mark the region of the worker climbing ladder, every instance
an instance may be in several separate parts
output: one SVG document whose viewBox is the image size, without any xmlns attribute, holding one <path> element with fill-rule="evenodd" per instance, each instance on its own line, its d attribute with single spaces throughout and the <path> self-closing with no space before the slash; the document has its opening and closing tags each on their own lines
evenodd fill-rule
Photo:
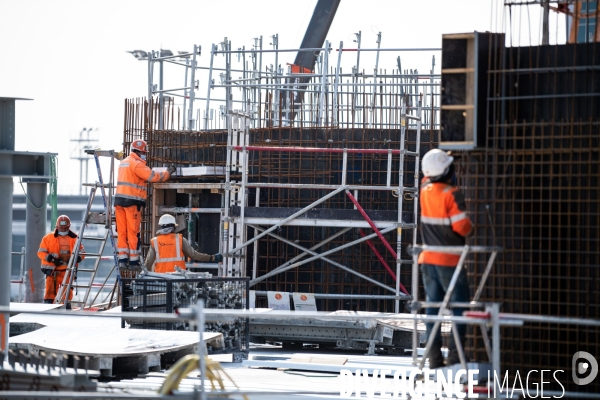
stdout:
<svg viewBox="0 0 600 400">
<path fill-rule="evenodd" d="M 80 309 L 85 309 L 93 287 L 97 286 L 98 290 L 88 307 L 95 305 L 100 294 L 105 291 L 106 285 L 118 265 L 114 231 L 113 232 L 114 221 L 112 210 L 112 202 L 114 187 L 114 160 L 122 159 L 122 154 L 113 150 L 86 150 L 86 153 L 94 156 L 99 181 L 84 186 L 91 186 L 89 197 L 75 246 L 68 262 L 67 269 L 62 283 L 55 299 L 55 303 L 72 304 L 80 304 Z M 85 257 L 94 259 L 94 264 L 92 268 L 80 268 L 76 262 L 78 258 L 81 245 L 85 241 L 100 241 L 98 253 L 84 253 Z M 94 285 L 100 264 L 101 258 L 108 241 L 110 241 L 113 265 L 110 271 L 100 285 Z M 87 224 L 104 224 L 105 232 L 103 237 L 85 236 Z M 105 184 L 100 165 L 99 157 L 110 157 L 110 177 Z M 104 212 L 94 214 L 91 210 L 98 188 L 102 195 Z M 106 298 L 110 297 L 108 307 L 115 302 L 119 302 L 118 295 L 120 274 L 117 273 L 116 282 Z M 82 300 L 70 300 L 68 294 L 72 288 L 86 290 Z M 81 273 L 89 274 L 88 284 L 77 284 L 77 279 L 81 277 Z"/>
</svg>

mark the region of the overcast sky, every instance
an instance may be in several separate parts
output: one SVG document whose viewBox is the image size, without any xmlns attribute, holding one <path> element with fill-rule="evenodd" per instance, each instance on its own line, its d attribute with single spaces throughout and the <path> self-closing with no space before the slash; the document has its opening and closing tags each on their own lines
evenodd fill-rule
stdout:
<svg viewBox="0 0 600 400">
<path fill-rule="evenodd" d="M 270 35 L 279 34 L 279 48 L 298 48 L 317 0 L 288 1 L 246 0 L 193 1 L 189 0 L 153 1 L 61 0 L 0 0 L 0 97 L 21 97 L 34 99 L 17 103 L 16 132 L 16 149 L 20 151 L 54 152 L 59 154 L 59 193 L 77 193 L 79 186 L 79 162 L 70 159 L 74 145 L 71 141 L 84 127 L 97 129 L 102 149 L 122 149 L 124 98 L 145 97 L 147 90 L 147 63 L 138 61 L 126 51 L 137 49 L 148 50 L 169 49 L 175 51 L 191 51 L 195 43 L 203 46 L 199 64 L 208 65 L 211 43 L 219 43 L 226 37 L 231 40 L 233 49 L 252 46 L 252 39 L 262 35 L 268 48 Z M 375 48 L 376 32 L 382 31 L 382 47 L 395 48 L 441 47 L 441 34 L 502 29 L 501 13 L 491 11 L 501 9 L 501 0 L 342 0 L 328 36 L 334 48 L 342 41 L 351 45 L 355 32 L 362 31 L 362 48 Z M 428 73 L 433 52 L 403 55 L 403 68 L 417 68 Z M 280 60 L 283 65 L 293 62 L 295 53 L 286 53 L 290 59 Z M 90 170 L 90 179 L 94 180 L 95 171 Z M 396 66 L 380 65 L 391 70 Z M 372 67 L 366 60 L 365 68 Z"/>
</svg>

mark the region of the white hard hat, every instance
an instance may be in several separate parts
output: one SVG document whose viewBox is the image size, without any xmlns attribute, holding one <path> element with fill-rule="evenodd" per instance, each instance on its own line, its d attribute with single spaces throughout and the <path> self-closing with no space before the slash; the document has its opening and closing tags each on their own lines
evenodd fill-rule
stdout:
<svg viewBox="0 0 600 400">
<path fill-rule="evenodd" d="M 421 168 L 423 173 L 426 177 L 437 177 L 441 176 L 448 171 L 448 169 L 453 162 L 454 158 L 452 157 L 446 152 L 439 149 L 433 149 L 426 153 L 422 160 Z"/>
<path fill-rule="evenodd" d="M 159 220 L 159 225 L 163 226 L 173 224 L 171 225 L 177 226 L 175 218 L 172 215 L 168 214 L 164 214 L 166 215 L 162 215 Z"/>
</svg>

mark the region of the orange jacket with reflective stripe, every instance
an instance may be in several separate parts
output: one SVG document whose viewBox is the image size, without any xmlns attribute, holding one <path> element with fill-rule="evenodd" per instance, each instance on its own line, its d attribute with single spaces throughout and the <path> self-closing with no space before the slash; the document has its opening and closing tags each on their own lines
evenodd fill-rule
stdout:
<svg viewBox="0 0 600 400">
<path fill-rule="evenodd" d="M 132 153 L 120 162 L 118 172 L 117 185 L 115 197 L 115 205 L 125 207 L 134 205 L 145 206 L 147 195 L 147 182 L 162 182 L 167 181 L 170 177 L 169 172 L 162 172 L 158 173 L 153 171 L 146 164 L 136 153 Z"/>
<path fill-rule="evenodd" d="M 66 270 L 68 262 L 77 240 L 77 235 L 71 231 L 65 236 L 59 236 L 56 230 L 53 232 L 49 233 L 43 237 L 37 254 L 41 261 L 41 268 L 50 268 L 58 271 L 62 271 Z M 45 259 L 48 254 L 52 254 L 56 258 L 60 259 L 65 263 L 55 268 L 54 263 L 48 263 Z M 80 245 L 79 254 L 83 260 L 85 257 L 83 245 Z"/>
<path fill-rule="evenodd" d="M 431 183 L 428 179 L 424 179 L 421 187 L 420 196 L 421 218 L 420 224 L 422 241 L 425 245 L 436 246 L 465 246 L 465 238 L 472 230 L 472 223 L 466 213 L 466 207 L 463 194 L 456 187 L 446 183 L 440 182 Z M 440 253 L 428 251 L 423 251 L 419 256 L 418 263 L 453 267 L 457 265 L 460 256 L 455 254 Z"/>
<path fill-rule="evenodd" d="M 182 269 L 186 270 L 183 248 L 182 234 L 170 233 L 169 234 L 159 235 L 151 240 L 151 245 L 154 249 L 155 253 L 155 267 L 154 272 L 162 273 L 171 272 L 175 272 L 175 265 L 179 266 Z"/>
</svg>

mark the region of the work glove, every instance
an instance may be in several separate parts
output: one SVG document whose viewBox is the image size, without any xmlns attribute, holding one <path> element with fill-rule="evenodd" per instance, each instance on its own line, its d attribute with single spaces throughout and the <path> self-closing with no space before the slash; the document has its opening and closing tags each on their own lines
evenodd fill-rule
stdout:
<svg viewBox="0 0 600 400">
<path fill-rule="evenodd" d="M 48 254 L 45 259 L 46 259 L 47 262 L 52 263 L 57 267 L 61 265 L 61 260 L 55 257 L 51 254 Z"/>
<path fill-rule="evenodd" d="M 79 254 L 76 261 L 76 263 L 80 263 L 82 260 L 82 258 Z"/>
<path fill-rule="evenodd" d="M 170 175 L 174 175 L 176 171 L 176 168 L 174 164 L 170 164 L 168 168 L 167 169 L 167 173 L 168 171 Z"/>
<path fill-rule="evenodd" d="M 223 260 L 223 256 L 219 253 L 216 254 L 212 256 L 213 260 L 213 262 L 221 263 Z"/>
<path fill-rule="evenodd" d="M 54 269 L 48 268 L 42 268 L 42 272 L 47 276 L 50 276 L 52 274 L 53 270 Z"/>
</svg>

